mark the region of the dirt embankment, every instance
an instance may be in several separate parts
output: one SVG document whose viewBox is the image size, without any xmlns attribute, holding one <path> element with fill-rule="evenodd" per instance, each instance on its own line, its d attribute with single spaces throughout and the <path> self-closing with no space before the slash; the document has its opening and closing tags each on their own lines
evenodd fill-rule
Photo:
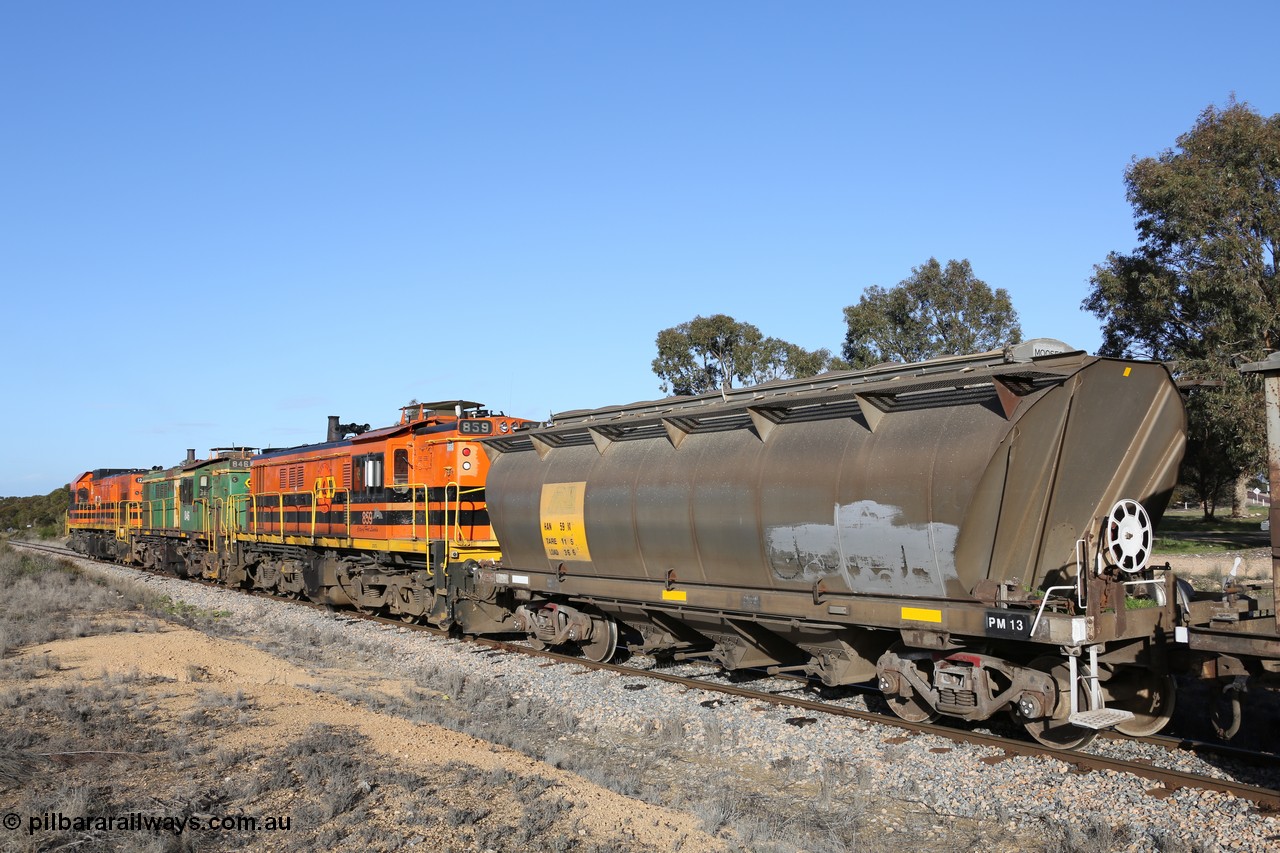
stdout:
<svg viewBox="0 0 1280 853">
<path fill-rule="evenodd" d="M 0 677 L 0 724 L 9 734 L 5 760 L 0 762 L 0 810 L 22 815 L 22 828 L 0 839 L 5 849 L 42 849 L 91 841 L 89 849 L 172 849 L 177 833 L 65 831 L 58 824 L 115 814 L 204 821 L 231 815 L 290 821 L 287 832 L 221 830 L 199 843 L 225 849 L 303 850 L 318 846 L 357 849 L 501 850 L 559 840 L 557 850 L 724 850 L 724 844 L 701 831 L 695 818 L 625 797 L 517 752 L 440 727 L 377 712 L 339 697 L 357 685 L 362 692 L 411 695 L 415 686 L 356 670 L 300 667 L 241 641 L 216 638 L 183 627 L 139 625 L 139 630 L 39 643 L 8 659 Z M 136 613 L 113 613 L 98 618 L 148 621 Z M 50 823 L 32 831 L 28 821 L 38 817 Z"/>
</svg>

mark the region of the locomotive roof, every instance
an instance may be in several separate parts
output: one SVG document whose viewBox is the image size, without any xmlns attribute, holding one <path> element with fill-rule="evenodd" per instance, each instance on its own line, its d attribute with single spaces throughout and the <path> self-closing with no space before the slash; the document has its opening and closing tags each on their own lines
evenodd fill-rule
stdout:
<svg viewBox="0 0 1280 853">
<path fill-rule="evenodd" d="M 139 473 L 145 470 L 136 468 L 117 469 L 113 468 L 102 468 L 84 472 L 76 479 L 82 479 L 85 475 L 90 475 L 95 479 L 101 479 L 107 477 L 124 474 Z"/>
<path fill-rule="evenodd" d="M 353 442 L 349 439 L 343 439 L 338 441 L 309 444 L 305 444 L 282 448 L 264 448 L 251 458 L 255 460 L 291 453 L 349 446 Z"/>
<path fill-rule="evenodd" d="M 474 401 L 456 400 L 447 400 L 445 401 L 427 402 L 415 404 L 404 408 L 408 408 L 419 406 L 431 411 L 446 411 L 453 412 L 457 406 L 464 410 L 483 408 L 483 404 Z"/>
<path fill-rule="evenodd" d="M 412 423 L 405 423 L 367 431 L 353 437 L 349 441 L 356 444 L 363 443 L 396 435 L 404 432 L 411 428 Z"/>
</svg>

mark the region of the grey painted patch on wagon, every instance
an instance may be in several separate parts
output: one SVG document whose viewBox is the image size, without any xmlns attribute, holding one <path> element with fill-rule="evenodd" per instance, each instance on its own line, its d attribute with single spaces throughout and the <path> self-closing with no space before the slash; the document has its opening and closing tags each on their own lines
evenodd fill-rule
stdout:
<svg viewBox="0 0 1280 853">
<path fill-rule="evenodd" d="M 886 593 L 917 596 L 946 595 L 948 582 L 957 580 L 954 555 L 959 529 L 956 525 L 937 522 L 905 520 L 903 508 L 867 500 L 834 506 L 832 523 L 811 522 L 770 527 L 767 531 L 768 560 L 777 579 L 810 583 L 833 576 L 841 577 L 850 590 L 862 593 Z"/>
</svg>

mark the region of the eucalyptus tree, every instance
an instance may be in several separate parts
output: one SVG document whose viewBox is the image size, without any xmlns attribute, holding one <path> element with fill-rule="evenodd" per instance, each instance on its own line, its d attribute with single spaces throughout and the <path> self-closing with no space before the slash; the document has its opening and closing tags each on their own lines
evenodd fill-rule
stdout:
<svg viewBox="0 0 1280 853">
<path fill-rule="evenodd" d="M 825 349 L 810 351 L 789 342 L 763 335 L 756 325 L 738 321 L 726 314 L 716 314 L 708 317 L 698 316 L 691 320 L 660 331 L 656 337 L 657 356 L 652 363 L 652 370 L 661 380 L 661 388 L 664 392 L 683 395 L 708 393 L 717 390 L 726 390 L 740 384 L 751 385 L 770 380 L 814 375 L 833 366 L 829 351 Z"/>
<path fill-rule="evenodd" d="M 1178 137 L 1175 146 L 1156 156 L 1133 160 L 1125 172 L 1126 193 L 1133 210 L 1140 245 L 1129 253 L 1113 252 L 1095 268 L 1083 307 L 1102 320 L 1103 355 L 1147 357 L 1176 363 L 1177 376 L 1188 392 L 1189 445 L 1182 479 L 1197 492 L 1210 517 L 1224 482 L 1235 482 L 1234 514 L 1242 509 L 1246 480 L 1260 469 L 1264 447 L 1262 395 L 1256 379 L 1243 379 L 1233 368 L 1242 361 L 1254 361 L 1280 346 L 1280 283 L 1275 270 L 1280 242 L 1280 114 L 1266 117 L 1232 98 L 1224 108 L 1206 107 L 1190 130 Z"/>
<path fill-rule="evenodd" d="M 843 309 L 847 327 L 842 356 L 853 367 L 863 367 L 889 361 L 912 362 L 943 355 L 970 353 L 995 349 L 1021 341 L 1021 328 L 1008 292 L 1001 287 L 994 290 L 975 276 L 968 260 L 949 260 L 944 268 L 935 257 L 912 270 L 912 275 L 890 289 L 874 285 L 865 289 L 858 303 Z"/>
</svg>

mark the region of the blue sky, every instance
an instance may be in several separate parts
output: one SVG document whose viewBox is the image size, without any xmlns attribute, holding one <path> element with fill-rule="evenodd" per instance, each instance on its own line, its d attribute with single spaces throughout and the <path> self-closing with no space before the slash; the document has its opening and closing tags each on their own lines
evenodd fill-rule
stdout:
<svg viewBox="0 0 1280 853">
<path fill-rule="evenodd" d="M 1093 265 L 1136 244 L 1122 179 L 1129 160 L 1168 149 L 1206 107 L 1236 96 L 1267 116 L 1280 111 L 1277 68 L 1261 34 L 1275 7 L 1261 3 L 1000 4 L 701 3 L 8 2 L 0 6 L 0 280 L 6 314 L 0 495 L 45 494 L 88 468 L 174 465 L 189 447 L 290 445 L 323 438 L 326 415 L 385 425 L 409 399 L 469 398 L 524 417 L 661 396 L 650 366 L 658 330 L 718 311 L 806 347 L 840 350 L 844 308 L 869 285 L 893 286 L 928 259 L 969 259 L 978 278 L 1010 291 L 1026 335 L 1058 337 L 1091 352 L 1101 343 L 1097 320 L 1079 310 Z"/>
</svg>

